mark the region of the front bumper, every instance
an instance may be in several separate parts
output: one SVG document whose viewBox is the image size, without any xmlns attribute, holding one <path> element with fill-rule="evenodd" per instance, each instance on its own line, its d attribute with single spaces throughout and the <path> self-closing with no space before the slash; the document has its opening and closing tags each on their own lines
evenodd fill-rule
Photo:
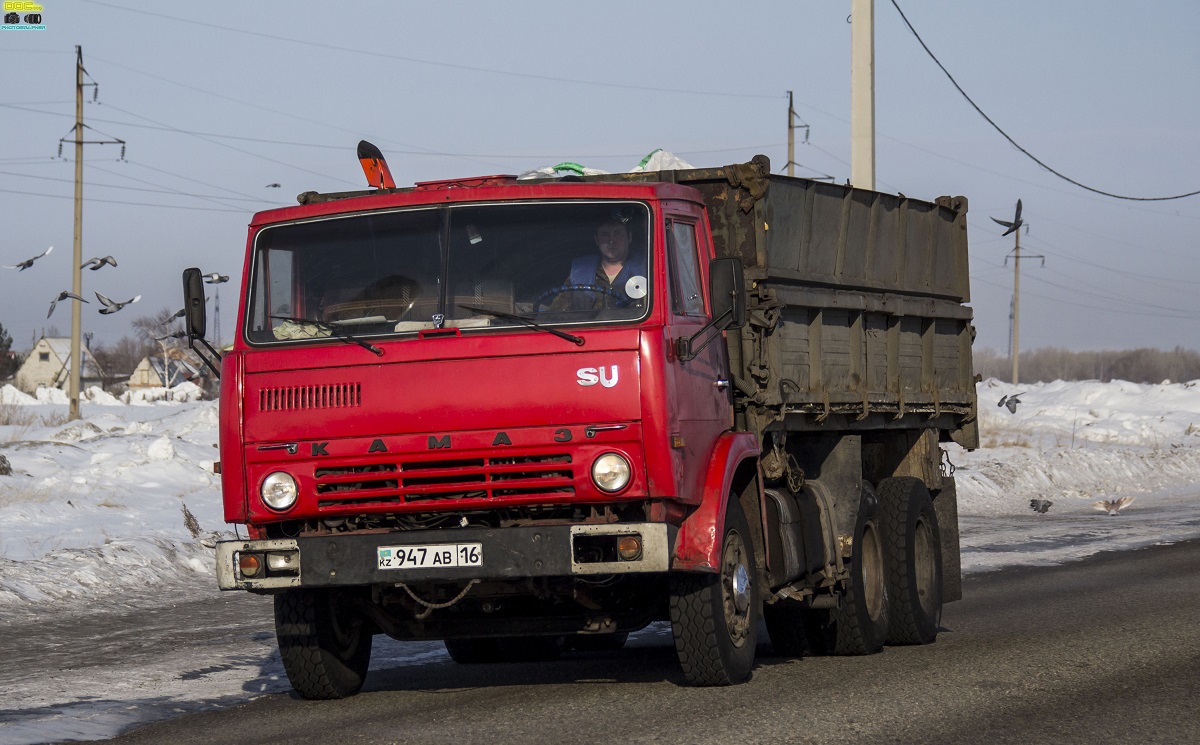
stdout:
<svg viewBox="0 0 1200 745">
<path fill-rule="evenodd" d="M 485 528 L 336 535 L 290 539 L 219 542 L 216 547 L 216 570 L 219 589 L 274 590 L 301 587 L 354 586 L 432 581 L 502 580 L 536 577 L 668 572 L 678 528 L 661 523 L 623 523 L 607 525 L 568 525 Z M 483 559 L 480 566 L 380 569 L 376 552 L 380 547 L 425 546 L 449 546 L 468 543 L 481 543 Z M 635 560 L 595 560 L 580 549 L 609 537 L 641 536 L 642 554 Z M 239 555 L 245 552 L 286 558 L 287 568 L 273 573 L 268 570 L 258 577 L 245 577 L 239 567 Z"/>
</svg>

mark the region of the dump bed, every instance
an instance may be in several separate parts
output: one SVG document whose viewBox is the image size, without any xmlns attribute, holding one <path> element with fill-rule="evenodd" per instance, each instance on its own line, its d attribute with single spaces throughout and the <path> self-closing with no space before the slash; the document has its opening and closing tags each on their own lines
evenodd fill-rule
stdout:
<svg viewBox="0 0 1200 745">
<path fill-rule="evenodd" d="M 740 257 L 745 269 L 750 321 L 740 333 L 730 333 L 728 342 L 741 426 L 761 434 L 766 430 L 809 431 L 867 430 L 888 427 L 935 427 L 967 447 L 977 447 L 976 400 L 971 360 L 972 335 L 967 247 L 966 198 L 945 196 L 929 202 L 845 186 L 770 174 L 769 159 L 758 155 L 752 162 L 716 168 L 590 177 L 599 180 L 646 180 L 676 182 L 698 188 L 707 203 L 717 255 Z"/>
</svg>

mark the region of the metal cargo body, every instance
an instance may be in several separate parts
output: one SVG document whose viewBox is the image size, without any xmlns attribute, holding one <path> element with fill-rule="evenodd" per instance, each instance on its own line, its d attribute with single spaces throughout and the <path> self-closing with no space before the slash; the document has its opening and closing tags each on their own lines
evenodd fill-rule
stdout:
<svg viewBox="0 0 1200 745">
<path fill-rule="evenodd" d="M 739 400 L 739 422 L 750 431 L 836 431 L 918 427 L 939 429 L 968 448 L 977 446 L 975 390 L 971 362 L 972 335 L 966 225 L 967 201 L 962 197 L 942 197 L 930 202 L 844 186 L 770 174 L 769 159 L 759 155 L 748 163 L 715 168 L 592 177 L 598 179 L 672 181 L 699 189 L 708 207 L 717 255 L 740 257 L 745 269 L 750 314 L 747 326 L 728 339 L 733 379 Z"/>
</svg>

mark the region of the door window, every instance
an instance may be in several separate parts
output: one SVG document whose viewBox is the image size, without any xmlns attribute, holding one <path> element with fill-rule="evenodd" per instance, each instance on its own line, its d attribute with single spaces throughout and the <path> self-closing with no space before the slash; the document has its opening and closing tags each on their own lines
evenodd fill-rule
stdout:
<svg viewBox="0 0 1200 745">
<path fill-rule="evenodd" d="M 667 220 L 667 235 L 670 266 L 672 311 L 677 315 L 698 316 L 705 315 L 703 298 L 700 288 L 700 277 L 695 226 L 692 224 Z"/>
</svg>

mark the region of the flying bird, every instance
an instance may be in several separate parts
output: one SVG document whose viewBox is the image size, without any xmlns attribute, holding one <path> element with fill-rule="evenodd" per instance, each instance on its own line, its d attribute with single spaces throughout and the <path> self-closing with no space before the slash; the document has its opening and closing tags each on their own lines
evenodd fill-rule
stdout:
<svg viewBox="0 0 1200 745">
<path fill-rule="evenodd" d="M 1053 504 L 1052 500 L 1036 499 L 1030 499 L 1030 505 L 1031 509 L 1040 514 L 1045 514 Z"/>
<path fill-rule="evenodd" d="M 99 270 L 101 268 L 106 265 L 117 266 L 116 260 L 110 255 L 109 256 L 99 257 L 94 257 L 86 261 L 80 268 L 88 268 L 93 271 Z"/>
<path fill-rule="evenodd" d="M 1132 495 L 1113 500 L 1100 500 L 1092 503 L 1093 508 L 1099 511 L 1107 512 L 1109 516 L 1116 516 L 1120 511 L 1134 502 L 1136 498 Z"/>
<path fill-rule="evenodd" d="M 142 296 L 138 295 L 127 301 L 123 302 L 115 302 L 98 292 L 95 292 L 96 297 L 105 307 L 98 311 L 102 314 L 112 314 L 117 312 L 127 305 L 137 302 Z"/>
<path fill-rule="evenodd" d="M 4 268 L 13 268 L 22 271 L 32 266 L 35 261 L 51 253 L 53 246 L 50 246 L 46 251 L 39 255 L 21 262 L 15 265 L 4 265 Z"/>
<path fill-rule="evenodd" d="M 1015 413 L 1018 404 L 1021 403 L 1018 397 L 1024 395 L 1024 391 L 1019 393 L 1005 396 L 1001 398 L 997 404 L 997 406 L 1005 406 L 1011 413 Z"/>
<path fill-rule="evenodd" d="M 174 321 L 175 319 L 182 318 L 186 315 L 186 307 L 177 311 L 166 319 L 161 325 L 167 325 Z"/>
<path fill-rule="evenodd" d="M 1023 224 L 1021 217 L 1022 207 L 1021 199 L 1018 199 L 1016 206 L 1015 216 L 1012 222 L 1003 221 L 993 217 L 993 221 L 1007 228 L 1007 229 L 1001 236 L 1006 236 L 1018 230 Z"/>
<path fill-rule="evenodd" d="M 228 275 L 222 275 L 216 272 L 205 275 L 202 275 L 204 282 L 210 284 L 218 284 L 226 282 L 230 279 Z"/>
<path fill-rule="evenodd" d="M 167 339 L 178 339 L 183 338 L 187 336 L 187 332 L 182 331 L 172 333 L 159 337 L 154 337 L 156 341 L 164 341 Z"/>
<path fill-rule="evenodd" d="M 265 188 L 281 188 L 281 184 L 277 182 L 273 183 L 267 184 Z"/>
<path fill-rule="evenodd" d="M 86 303 L 90 302 L 78 295 L 68 291 L 61 291 L 57 297 L 52 300 L 47 317 L 50 318 L 54 311 L 58 302 L 70 298 Z"/>
</svg>

